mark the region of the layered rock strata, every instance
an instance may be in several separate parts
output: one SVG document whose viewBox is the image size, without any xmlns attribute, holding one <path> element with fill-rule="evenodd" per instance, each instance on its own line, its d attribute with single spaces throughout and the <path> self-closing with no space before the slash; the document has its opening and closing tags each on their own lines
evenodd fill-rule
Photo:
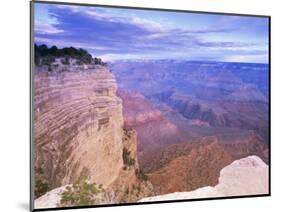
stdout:
<svg viewBox="0 0 281 212">
<path fill-rule="evenodd" d="M 114 77 L 106 67 L 101 66 L 97 66 L 93 69 L 73 72 L 68 71 L 60 72 L 51 72 L 35 70 L 34 116 L 35 162 L 36 177 L 44 178 L 48 183 L 50 188 L 54 188 L 71 183 L 80 176 L 87 177 L 88 180 L 107 186 L 114 181 L 123 165 L 122 157 L 123 143 L 122 144 L 123 131 L 122 100 L 116 96 L 117 85 Z"/>
<path fill-rule="evenodd" d="M 129 165 L 125 163 L 123 157 L 122 168 L 119 170 L 118 175 L 112 183 L 105 187 L 104 191 L 92 197 L 95 199 L 95 204 L 114 204 L 131 202 L 135 202 L 144 197 L 156 195 L 153 188 L 152 184 L 146 179 L 144 174 L 140 175 L 141 170 L 139 168 L 137 157 L 137 135 L 134 129 L 124 129 L 122 138 L 123 152 L 125 147 L 129 153 L 129 157 L 135 162 Z M 63 192 L 67 190 L 66 186 L 72 186 L 72 184 L 68 184 L 54 189 L 48 192 L 42 196 L 35 200 L 35 208 L 39 209 L 42 208 L 52 208 L 61 207 L 61 200 Z"/>
</svg>

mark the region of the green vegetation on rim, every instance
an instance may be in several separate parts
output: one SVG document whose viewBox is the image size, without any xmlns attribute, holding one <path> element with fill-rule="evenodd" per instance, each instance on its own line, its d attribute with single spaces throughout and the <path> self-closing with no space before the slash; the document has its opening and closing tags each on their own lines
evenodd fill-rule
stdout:
<svg viewBox="0 0 281 212">
<path fill-rule="evenodd" d="M 95 195 L 99 194 L 100 192 L 104 191 L 102 184 L 101 184 L 97 186 L 96 183 L 88 183 L 86 179 L 82 178 L 79 178 L 74 182 L 72 186 L 67 186 L 66 189 L 61 195 L 60 205 L 64 207 L 67 206 L 74 206 L 93 205 L 95 202 Z"/>
<path fill-rule="evenodd" d="M 143 181 L 147 181 L 148 180 L 148 176 L 143 172 L 144 171 L 140 169 L 136 169 L 135 172 L 136 175 L 139 180 Z"/>
<path fill-rule="evenodd" d="M 55 46 L 50 47 L 50 48 L 46 45 L 44 44 L 39 46 L 35 44 L 34 48 L 35 56 L 35 65 L 49 65 L 53 62 L 55 62 L 55 58 L 61 57 L 65 59 L 63 61 L 62 63 L 68 66 L 70 58 L 75 59 L 76 59 L 76 64 L 78 65 L 94 63 L 94 64 L 105 65 L 100 58 L 92 58 L 91 54 L 90 54 L 85 50 L 81 48 L 67 47 L 60 49 Z"/>
<path fill-rule="evenodd" d="M 43 195 L 49 190 L 49 186 L 47 181 L 46 180 L 38 179 L 37 179 L 35 183 L 35 197 L 37 198 Z"/>
</svg>

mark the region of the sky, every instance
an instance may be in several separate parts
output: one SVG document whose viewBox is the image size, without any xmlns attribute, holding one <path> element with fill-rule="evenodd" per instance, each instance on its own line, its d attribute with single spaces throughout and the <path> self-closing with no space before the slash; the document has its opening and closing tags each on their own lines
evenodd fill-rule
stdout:
<svg viewBox="0 0 281 212">
<path fill-rule="evenodd" d="M 165 11 L 137 10 L 128 9 L 66 5 L 39 3 L 35 3 L 35 12 L 34 35 L 36 44 L 45 44 L 49 46 L 55 45 L 60 48 L 72 46 L 78 48 L 83 48 L 96 57 L 101 57 L 104 61 L 138 59 L 142 60 L 151 59 L 167 59 L 201 61 L 244 62 L 257 63 L 268 63 L 268 19 L 263 17 L 234 16 L 214 14 L 169 12 Z"/>
</svg>

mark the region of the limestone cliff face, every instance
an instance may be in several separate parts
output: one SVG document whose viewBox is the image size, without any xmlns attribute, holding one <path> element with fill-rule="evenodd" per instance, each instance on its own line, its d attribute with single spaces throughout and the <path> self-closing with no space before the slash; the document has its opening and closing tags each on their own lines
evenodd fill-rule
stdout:
<svg viewBox="0 0 281 212">
<path fill-rule="evenodd" d="M 91 181 L 104 185 L 105 187 L 114 181 L 123 165 L 122 155 L 123 145 L 122 141 L 123 131 L 122 100 L 116 96 L 117 85 L 114 77 L 106 67 L 100 66 L 96 66 L 95 68 L 82 71 L 75 71 L 51 72 L 35 70 L 34 119 L 35 147 L 35 175 L 42 177 L 48 181 L 50 188 L 54 188 L 71 183 L 77 178 L 81 176 L 87 177 Z"/>
<path fill-rule="evenodd" d="M 134 161 L 134 163 L 130 165 L 126 165 L 125 160 L 123 166 L 119 173 L 119 175 L 114 182 L 109 185 L 105 192 L 100 195 L 96 200 L 96 204 L 115 204 L 122 203 L 135 202 L 144 197 L 150 196 L 155 194 L 153 186 L 149 180 L 148 182 L 147 176 L 140 170 L 138 162 L 137 153 L 137 132 L 133 129 L 124 129 L 123 143 L 124 147 L 130 152 L 130 156 Z"/>
<path fill-rule="evenodd" d="M 129 153 L 129 157 L 134 160 L 134 163 L 130 165 L 126 165 L 123 157 L 123 152 L 119 154 L 122 156 L 122 168 L 119 167 L 118 174 L 110 184 L 106 186 L 104 191 L 92 197 L 95 199 L 95 204 L 115 204 L 120 203 L 135 202 L 144 197 L 156 195 L 155 194 L 152 184 L 146 179 L 144 179 L 146 175 L 141 175 L 140 172 L 137 157 L 137 135 L 135 130 L 131 129 L 123 129 L 122 146 L 124 152 L 125 148 Z M 35 200 L 35 209 L 46 208 L 53 208 L 60 207 L 61 203 L 62 193 L 66 191 L 66 186 L 72 186 L 71 184 L 58 187 L 48 192 L 42 196 Z M 106 169 L 105 172 L 111 171 Z M 104 174 L 107 175 L 107 173 Z"/>
</svg>

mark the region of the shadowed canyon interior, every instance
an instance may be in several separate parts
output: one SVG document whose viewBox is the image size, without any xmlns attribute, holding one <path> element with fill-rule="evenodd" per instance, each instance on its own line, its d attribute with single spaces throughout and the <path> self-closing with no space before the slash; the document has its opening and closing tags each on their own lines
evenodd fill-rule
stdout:
<svg viewBox="0 0 281 212">
<path fill-rule="evenodd" d="M 263 64 L 237 63 L 210 62 L 198 61 L 194 62 L 174 60 L 141 60 L 139 61 L 119 61 L 112 63 L 110 67 L 117 78 L 118 86 L 118 95 L 123 99 L 123 110 L 125 126 L 136 129 L 138 136 L 138 158 L 141 168 L 148 174 L 149 178 L 157 192 L 162 194 L 179 191 L 188 191 L 208 185 L 213 186 L 217 184 L 221 169 L 235 160 L 252 155 L 259 156 L 266 164 L 268 160 L 268 89 L 267 85 L 268 75 L 268 66 Z"/>
</svg>

